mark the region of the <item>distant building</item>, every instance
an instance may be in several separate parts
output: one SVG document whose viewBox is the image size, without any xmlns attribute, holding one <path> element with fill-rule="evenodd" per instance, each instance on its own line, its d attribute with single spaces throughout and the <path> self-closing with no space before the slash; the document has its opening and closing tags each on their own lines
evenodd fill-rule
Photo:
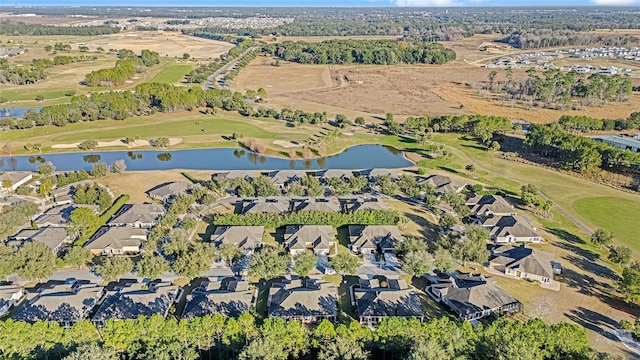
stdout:
<svg viewBox="0 0 640 360">
<path fill-rule="evenodd" d="M 640 139 L 635 138 L 609 135 L 602 136 L 598 136 L 593 138 L 594 140 L 599 141 L 623 150 L 629 150 L 635 153 L 640 153 Z"/>
</svg>

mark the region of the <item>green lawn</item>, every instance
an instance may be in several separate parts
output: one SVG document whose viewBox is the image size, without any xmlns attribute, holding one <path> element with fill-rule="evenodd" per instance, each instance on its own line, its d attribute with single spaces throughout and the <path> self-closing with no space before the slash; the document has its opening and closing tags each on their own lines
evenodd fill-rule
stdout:
<svg viewBox="0 0 640 360">
<path fill-rule="evenodd" d="M 584 218 L 596 226 L 614 233 L 614 243 L 622 244 L 631 248 L 637 253 L 640 253 L 640 232 L 639 228 L 640 224 L 640 202 L 618 197 L 589 197 L 576 200 L 573 205 L 574 210 Z"/>
<path fill-rule="evenodd" d="M 152 82 L 165 83 L 172 84 L 181 81 L 187 73 L 189 73 L 192 69 L 192 65 L 188 64 L 175 64 L 167 66 L 160 72 L 149 81 Z"/>
</svg>

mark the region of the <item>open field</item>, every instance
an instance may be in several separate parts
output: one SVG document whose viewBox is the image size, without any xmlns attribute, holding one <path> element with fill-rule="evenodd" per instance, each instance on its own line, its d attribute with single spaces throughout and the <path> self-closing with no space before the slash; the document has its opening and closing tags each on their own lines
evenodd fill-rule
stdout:
<svg viewBox="0 0 640 360">
<path fill-rule="evenodd" d="M 190 72 L 194 67 L 190 64 L 176 64 L 172 65 L 169 65 L 165 67 L 155 76 L 149 82 L 167 83 L 171 84 L 179 82 L 183 79 L 186 74 Z"/>
<path fill-rule="evenodd" d="M 611 197 L 587 197 L 576 200 L 573 204 L 573 207 L 580 217 L 596 226 L 607 229 L 613 233 L 618 242 L 623 243 L 634 250 L 636 254 L 640 253 L 640 235 L 639 231 L 640 219 L 640 202 L 625 198 Z"/>
<path fill-rule="evenodd" d="M 393 112 L 400 120 L 406 116 L 464 114 L 489 114 L 540 123 L 555 121 L 563 114 L 578 115 L 606 118 L 624 118 L 640 106 L 640 94 L 635 92 L 628 103 L 612 103 L 605 106 L 564 111 L 537 108 L 527 109 L 483 98 L 474 91 L 473 87 L 481 86 L 488 81 L 488 75 L 493 69 L 479 67 L 497 57 L 535 51 L 515 49 L 507 45 L 493 42 L 499 38 L 494 35 L 478 35 L 442 44 L 457 51 L 457 60 L 444 65 L 418 65 L 386 66 L 354 65 L 349 66 L 327 65 L 310 65 L 290 63 L 281 60 L 279 67 L 272 66 L 274 59 L 258 57 L 234 79 L 230 86 L 237 90 L 263 88 L 270 94 L 266 104 L 275 108 L 288 107 L 298 108 L 308 111 L 326 111 L 330 114 L 342 113 L 351 116 L 363 116 L 367 119 L 383 116 L 387 112 Z M 590 61 L 591 65 L 614 65 L 640 69 L 638 63 L 612 62 L 609 58 Z M 514 69 L 513 77 L 514 81 L 526 78 L 526 69 Z M 498 74 L 496 81 L 506 81 L 504 70 L 495 68 Z M 634 85 L 640 85 L 640 79 L 634 78 Z"/>
<path fill-rule="evenodd" d="M 137 53 L 144 49 L 155 51 L 159 53 L 161 57 L 181 57 L 185 53 L 189 53 L 192 58 L 214 59 L 218 57 L 233 47 L 231 43 L 189 36 L 174 32 L 124 32 L 103 37 L 97 40 L 87 41 L 86 44 L 91 50 L 101 47 L 107 50 L 111 48 L 119 49 L 122 48 L 133 50 Z"/>
</svg>

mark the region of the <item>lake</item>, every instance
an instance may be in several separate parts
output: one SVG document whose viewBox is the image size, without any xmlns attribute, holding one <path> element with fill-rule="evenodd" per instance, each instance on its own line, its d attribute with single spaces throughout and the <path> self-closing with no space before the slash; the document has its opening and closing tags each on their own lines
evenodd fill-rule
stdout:
<svg viewBox="0 0 640 360">
<path fill-rule="evenodd" d="M 321 158 L 309 160 L 293 160 L 262 156 L 243 149 L 220 148 L 165 151 L 126 151 L 82 152 L 17 156 L 9 157 L 0 157 L 0 171 L 34 171 L 39 164 L 50 162 L 60 171 L 90 170 L 95 162 L 104 162 L 110 164 L 119 159 L 125 160 L 128 170 L 134 171 L 147 170 L 189 169 L 198 170 L 258 170 L 303 169 L 315 170 L 324 169 L 346 169 L 351 170 L 377 168 L 398 168 L 412 166 L 411 162 L 404 157 L 401 151 L 390 147 L 369 144 L 351 147 L 338 154 Z"/>
<path fill-rule="evenodd" d="M 24 113 L 29 110 L 34 109 L 32 110 L 40 111 L 42 107 L 18 107 L 14 108 L 0 108 L 0 119 L 11 117 L 22 118 L 24 117 Z"/>
</svg>

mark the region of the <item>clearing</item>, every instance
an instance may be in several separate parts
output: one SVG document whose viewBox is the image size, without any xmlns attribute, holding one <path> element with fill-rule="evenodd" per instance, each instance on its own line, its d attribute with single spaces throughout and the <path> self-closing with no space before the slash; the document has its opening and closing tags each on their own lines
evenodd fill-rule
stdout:
<svg viewBox="0 0 640 360">
<path fill-rule="evenodd" d="M 169 57 L 182 58 L 184 53 L 188 53 L 193 58 L 209 59 L 216 58 L 225 53 L 234 46 L 233 44 L 226 42 L 195 37 L 173 32 L 124 32 L 103 37 L 99 39 L 86 42 L 86 44 L 93 52 L 98 46 L 107 50 L 112 48 L 119 49 L 123 48 L 132 50 L 138 53 L 144 49 L 158 52 L 161 57 Z"/>
</svg>

